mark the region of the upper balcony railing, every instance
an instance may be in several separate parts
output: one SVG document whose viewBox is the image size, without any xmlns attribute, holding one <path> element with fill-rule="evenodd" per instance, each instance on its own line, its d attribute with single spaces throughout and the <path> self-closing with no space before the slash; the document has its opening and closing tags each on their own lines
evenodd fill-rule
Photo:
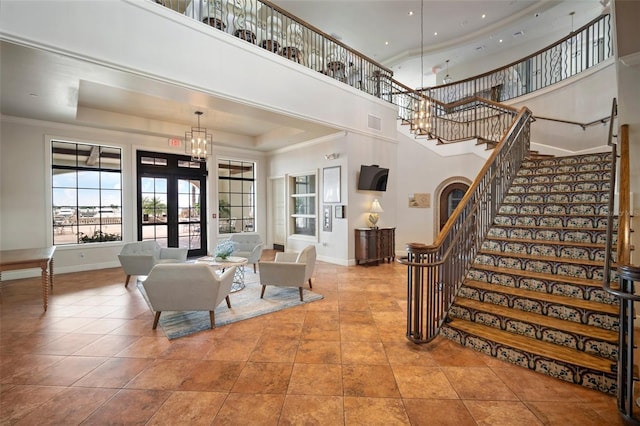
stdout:
<svg viewBox="0 0 640 426">
<path fill-rule="evenodd" d="M 544 88 L 567 79 L 600 63 L 613 56 L 613 41 L 610 15 L 602 15 L 553 44 L 518 61 L 485 73 L 461 81 L 428 88 L 411 88 L 393 79 L 392 71 L 286 11 L 267 1 L 253 0 L 154 0 L 162 5 L 212 27 L 230 34 L 391 103 L 398 107 L 398 117 L 409 124 L 416 120 L 416 106 L 421 98 L 427 98 L 431 107 L 429 137 L 439 138 L 441 142 L 458 141 L 459 132 L 450 126 L 442 126 L 449 118 L 450 110 L 449 105 L 461 102 L 465 104 L 473 96 L 496 102 L 503 102 Z"/>
<path fill-rule="evenodd" d="M 390 92 L 393 72 L 362 54 L 268 1 L 248 0 L 155 0 L 156 2 L 205 24 L 225 32 L 333 78 L 379 98 L 385 98 L 385 93 Z"/>
</svg>

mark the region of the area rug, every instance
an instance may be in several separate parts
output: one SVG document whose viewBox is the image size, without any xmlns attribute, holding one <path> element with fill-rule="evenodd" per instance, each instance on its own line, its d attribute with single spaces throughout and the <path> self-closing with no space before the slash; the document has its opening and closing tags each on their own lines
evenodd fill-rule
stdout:
<svg viewBox="0 0 640 426">
<path fill-rule="evenodd" d="M 216 327 L 224 326 L 231 323 L 301 305 L 322 299 L 322 295 L 303 288 L 303 297 L 304 301 L 300 301 L 298 288 L 292 287 L 285 287 L 267 286 L 264 299 L 260 299 L 261 286 L 259 282 L 259 273 L 255 274 L 247 268 L 245 272 L 245 288 L 239 291 L 230 294 L 231 309 L 229 309 L 224 301 L 214 310 Z M 202 331 L 210 329 L 209 311 L 187 311 L 183 312 L 163 311 L 160 317 L 159 325 L 170 340 L 186 336 Z M 149 305 L 148 299 L 141 281 L 137 281 L 137 287 Z"/>
</svg>

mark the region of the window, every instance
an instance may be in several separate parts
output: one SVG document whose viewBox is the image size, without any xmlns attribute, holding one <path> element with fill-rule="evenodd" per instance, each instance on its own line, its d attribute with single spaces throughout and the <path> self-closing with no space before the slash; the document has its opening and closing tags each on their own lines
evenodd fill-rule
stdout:
<svg viewBox="0 0 640 426">
<path fill-rule="evenodd" d="M 291 215 L 291 226 L 293 234 L 316 237 L 317 233 L 316 226 L 317 221 L 316 194 L 317 189 L 316 184 L 316 174 L 303 175 L 290 177 Z"/>
<path fill-rule="evenodd" d="M 122 208 L 121 173 L 121 148 L 61 141 L 51 141 L 53 241 L 54 245 L 63 245 L 112 241 L 122 240 L 122 227 L 121 212 Z"/>
<path fill-rule="evenodd" d="M 228 160 L 220 159 L 218 163 L 218 215 L 219 233 L 255 232 L 255 185 L 256 181 L 255 172 L 255 163 L 251 162 Z"/>
</svg>

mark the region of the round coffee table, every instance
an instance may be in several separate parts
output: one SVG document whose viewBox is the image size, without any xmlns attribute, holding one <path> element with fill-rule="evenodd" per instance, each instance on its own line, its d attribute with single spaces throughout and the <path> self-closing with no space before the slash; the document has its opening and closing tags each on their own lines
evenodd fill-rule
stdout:
<svg viewBox="0 0 640 426">
<path fill-rule="evenodd" d="M 196 263 L 204 263 L 223 272 L 227 267 L 236 266 L 231 292 L 236 292 L 245 288 L 244 275 L 244 267 L 247 263 L 249 259 L 242 257 L 236 257 L 232 256 L 225 259 L 216 258 L 211 256 L 206 256 L 196 259 Z"/>
</svg>

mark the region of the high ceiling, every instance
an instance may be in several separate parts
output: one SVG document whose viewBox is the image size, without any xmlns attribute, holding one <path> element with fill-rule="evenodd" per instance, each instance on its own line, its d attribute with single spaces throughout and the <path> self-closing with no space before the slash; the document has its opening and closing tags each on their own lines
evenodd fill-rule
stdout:
<svg viewBox="0 0 640 426">
<path fill-rule="evenodd" d="M 106 129 L 160 136 L 179 135 L 188 127 L 195 124 L 193 102 L 207 106 L 201 125 L 223 134 L 228 145 L 252 147 L 266 152 L 289 144 L 319 137 L 337 131 L 331 128 L 206 95 L 186 88 L 148 80 L 136 75 L 60 55 L 2 41 L 0 45 L 0 109 L 4 115 L 67 123 L 83 124 Z M 361 0 L 299 1 L 278 0 L 274 3 L 394 71 L 394 78 L 412 87 L 420 87 L 420 68 L 425 70 L 424 81 L 431 77 L 432 69 L 442 67 L 447 58 L 455 68 L 481 54 L 490 54 L 534 40 L 545 32 L 556 30 L 563 35 L 571 30 L 570 12 L 574 11 L 573 20 L 575 29 L 595 17 L 603 8 L 597 0 L 510 0 L 440 1 L 424 0 L 424 46 L 420 42 L 420 1 L 365 1 Z M 513 38 L 513 34 L 518 31 L 525 35 Z M 269 139 L 268 134 L 283 137 Z"/>
</svg>

